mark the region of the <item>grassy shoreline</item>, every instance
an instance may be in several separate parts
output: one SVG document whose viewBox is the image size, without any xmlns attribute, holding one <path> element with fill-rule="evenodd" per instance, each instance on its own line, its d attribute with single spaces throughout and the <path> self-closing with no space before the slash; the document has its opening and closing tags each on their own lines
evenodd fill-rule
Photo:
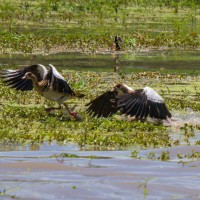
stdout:
<svg viewBox="0 0 200 200">
<path fill-rule="evenodd" d="M 15 53 L 38 53 L 77 52 L 97 53 L 101 52 L 104 53 L 109 51 L 114 52 L 112 49 L 114 39 L 114 35 L 97 35 L 89 34 L 73 35 L 63 34 L 38 35 L 30 32 L 25 34 L 23 33 L 6 33 L 1 35 L 0 40 L 1 52 L 2 54 Z M 199 50 L 200 46 L 199 37 L 196 33 L 193 33 L 185 35 L 181 35 L 177 36 L 162 33 L 152 36 L 145 34 L 127 35 L 123 35 L 124 42 L 120 45 L 123 53 L 130 52 L 136 52 L 142 49 L 155 50 L 168 50 L 176 48 L 179 49 L 194 49 Z"/>
<path fill-rule="evenodd" d="M 124 39 L 121 45 L 123 52 L 129 52 L 138 51 L 142 48 L 154 49 L 173 48 L 198 49 L 200 48 L 199 36 L 200 29 L 199 22 L 200 18 L 199 13 L 200 7 L 199 3 L 195 1 L 191 2 L 186 0 L 182 1 L 156 1 L 151 2 L 143 1 L 122 1 L 118 0 L 112 1 L 108 1 L 96 0 L 91 2 L 86 0 L 78 1 L 56 1 L 52 0 L 44 1 L 9 1 L 3 0 L 0 9 L 0 18 L 1 22 L 0 41 L 1 53 L 14 53 L 18 52 L 25 53 L 36 53 L 41 52 L 46 53 L 53 52 L 64 52 L 68 51 L 87 52 L 91 53 L 104 52 L 112 48 L 115 35 L 119 35 Z"/>
</svg>

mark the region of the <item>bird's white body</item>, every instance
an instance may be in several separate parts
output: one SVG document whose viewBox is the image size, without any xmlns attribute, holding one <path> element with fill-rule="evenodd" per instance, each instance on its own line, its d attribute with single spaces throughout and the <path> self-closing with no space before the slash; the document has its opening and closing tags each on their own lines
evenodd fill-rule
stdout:
<svg viewBox="0 0 200 200">
<path fill-rule="evenodd" d="M 61 104 L 65 101 L 71 98 L 71 95 L 70 94 L 66 94 L 60 93 L 56 91 L 55 91 L 51 88 L 50 88 L 43 93 L 43 96 L 49 100 L 57 102 L 60 104 Z"/>
</svg>

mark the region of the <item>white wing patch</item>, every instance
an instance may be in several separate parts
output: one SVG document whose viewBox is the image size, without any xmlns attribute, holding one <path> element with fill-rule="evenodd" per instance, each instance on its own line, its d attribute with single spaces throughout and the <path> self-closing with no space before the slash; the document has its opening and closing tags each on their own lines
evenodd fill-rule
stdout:
<svg viewBox="0 0 200 200">
<path fill-rule="evenodd" d="M 157 103 L 163 103 L 163 99 L 156 91 L 149 87 L 145 87 L 143 90 L 147 97 L 147 99 Z"/>
<path fill-rule="evenodd" d="M 6 72 L 11 72 L 12 73 L 18 71 L 16 70 L 6 69 Z"/>
<path fill-rule="evenodd" d="M 48 65 L 52 68 L 53 76 L 55 76 L 57 78 L 61 79 L 65 81 L 64 77 L 60 74 L 52 64 L 50 64 Z"/>
<path fill-rule="evenodd" d="M 46 77 L 47 71 L 46 67 L 41 64 L 38 64 L 39 67 L 38 68 L 39 72 L 44 79 L 45 75 Z"/>
</svg>

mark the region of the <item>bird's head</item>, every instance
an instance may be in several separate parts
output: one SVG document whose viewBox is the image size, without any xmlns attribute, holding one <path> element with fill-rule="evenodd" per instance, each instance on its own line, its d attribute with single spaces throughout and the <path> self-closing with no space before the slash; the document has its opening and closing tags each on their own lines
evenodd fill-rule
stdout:
<svg viewBox="0 0 200 200">
<path fill-rule="evenodd" d="M 30 80 L 36 79 L 35 75 L 33 73 L 29 72 L 28 72 L 21 78 L 24 79 L 32 79 Z"/>
<path fill-rule="evenodd" d="M 112 88 L 115 90 L 121 90 L 119 89 L 123 88 L 123 84 L 119 83 L 121 84 L 117 84 Z"/>
<path fill-rule="evenodd" d="M 124 93 L 128 93 L 134 90 L 128 86 L 124 84 L 119 84 L 115 85 L 112 89 L 112 91 L 116 91 Z"/>
</svg>

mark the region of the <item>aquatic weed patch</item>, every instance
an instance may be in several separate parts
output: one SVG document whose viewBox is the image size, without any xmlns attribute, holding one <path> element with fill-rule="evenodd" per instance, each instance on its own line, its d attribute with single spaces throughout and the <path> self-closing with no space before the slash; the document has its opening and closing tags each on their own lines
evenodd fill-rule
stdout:
<svg viewBox="0 0 200 200">
<path fill-rule="evenodd" d="M 55 141 L 62 144 L 68 142 L 72 142 L 78 144 L 80 148 L 107 149 L 123 149 L 129 147 L 138 146 L 142 149 L 152 148 L 167 147 L 181 144 L 175 139 L 171 138 L 171 128 L 163 125 L 155 124 L 148 122 L 143 123 L 141 122 L 132 121 L 127 117 L 118 117 L 118 115 L 105 119 L 98 119 L 87 116 L 85 104 L 95 97 L 111 87 L 118 82 L 122 82 L 136 89 L 142 88 L 144 86 L 149 85 L 158 91 L 164 98 L 170 110 L 186 110 L 189 108 L 195 111 L 200 111 L 198 84 L 199 84 L 199 75 L 173 74 L 174 75 L 164 74 L 158 72 L 154 72 L 122 74 L 113 72 L 80 72 L 72 70 L 63 70 L 62 75 L 70 80 L 70 85 L 77 90 L 82 91 L 85 95 L 84 99 L 68 100 L 70 106 L 78 105 L 75 109 L 83 118 L 83 122 L 78 122 L 70 119 L 65 110 L 55 112 L 49 114 L 44 111 L 44 108 L 54 104 L 33 92 L 28 92 L 24 93 L 5 87 L 1 82 L 0 92 L 1 96 L 0 101 L 0 122 L 1 126 L 0 133 L 0 139 L 6 143 L 13 142 L 11 143 L 27 144 L 42 143 L 45 141 Z M 194 137 L 191 130 L 198 130 L 198 125 L 192 127 L 189 125 L 184 127 L 180 127 L 178 131 L 184 131 L 185 137 L 189 138 Z M 174 84 L 172 89 L 169 83 Z"/>
<path fill-rule="evenodd" d="M 131 146 L 136 144 L 141 146 L 142 148 L 160 146 L 166 146 L 170 145 L 169 139 L 167 133 L 163 133 L 167 128 L 149 124 L 145 124 L 140 122 L 134 123 L 119 121 L 115 119 L 84 119 L 84 122 L 79 123 L 66 118 L 62 119 L 64 117 L 59 114 L 52 116 L 53 115 L 48 115 L 41 109 L 26 108 L 24 109 L 12 107 L 3 111 L 3 114 L 1 120 L 1 125 L 0 138 L 6 142 L 21 143 L 19 144 L 28 143 L 41 143 L 45 141 L 69 142 L 73 142 L 78 144 L 80 148 L 87 146 L 92 146 L 100 149 L 111 148 L 118 148 L 123 149 L 124 147 Z"/>
<path fill-rule="evenodd" d="M 136 122 L 130 123 L 132 122 L 122 121 L 114 118 L 106 119 L 93 119 L 89 118 L 90 124 L 86 120 L 85 124 L 86 128 L 82 128 L 81 132 L 81 136 L 77 142 L 82 148 L 86 145 L 91 145 L 96 147 L 96 149 L 114 148 L 119 149 L 123 149 L 124 147 L 128 147 L 138 145 L 142 148 L 161 146 L 170 146 L 170 142 L 168 137 L 167 132 L 165 127 L 150 124 L 146 123 L 146 124 L 140 122 Z"/>
<path fill-rule="evenodd" d="M 184 162 L 188 163 L 193 161 L 200 160 L 200 153 L 199 151 L 193 150 L 190 152 L 188 149 L 188 153 L 178 153 L 175 155 L 171 153 L 167 150 L 163 150 L 162 152 L 161 150 L 161 153 L 152 152 L 152 151 L 148 153 L 145 157 L 148 159 L 156 160 L 167 161 L 174 159 L 178 159 L 180 163 Z M 134 152 L 132 157 L 136 157 L 135 156 Z M 139 157 L 139 156 L 137 157 L 141 159 L 143 157 Z"/>
</svg>

